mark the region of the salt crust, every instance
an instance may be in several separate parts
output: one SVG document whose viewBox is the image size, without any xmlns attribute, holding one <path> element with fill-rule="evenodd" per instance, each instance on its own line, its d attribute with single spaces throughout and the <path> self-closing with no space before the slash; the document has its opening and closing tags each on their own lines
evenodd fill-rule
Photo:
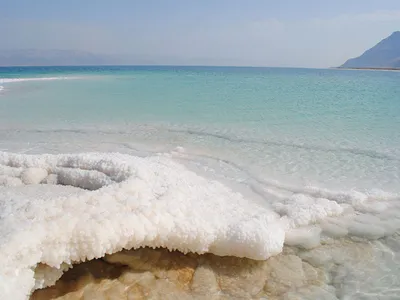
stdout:
<svg viewBox="0 0 400 300">
<path fill-rule="evenodd" d="M 363 238 L 374 239 L 393 234 L 400 226 L 398 197 L 377 192 L 369 194 L 357 192 L 340 193 L 309 187 L 296 191 L 291 197 L 263 206 L 245 198 L 219 182 L 201 177 L 163 155 L 143 158 L 113 153 L 90 153 L 65 155 L 28 155 L 0 152 L 0 299 L 27 299 L 33 290 L 53 284 L 72 263 L 94 259 L 126 249 L 145 247 L 162 247 L 183 252 L 210 253 L 263 260 L 282 251 L 284 241 L 289 245 L 310 249 L 319 246 L 321 234 L 336 237 L 342 237 L 348 234 Z M 60 192 L 59 186 L 75 186 Z M 39 263 L 45 267 L 36 268 Z M 35 267 L 39 274 L 34 274 Z"/>
<path fill-rule="evenodd" d="M 283 225 L 277 213 L 252 203 L 218 182 L 205 179 L 164 157 L 141 158 L 118 154 L 49 155 L 34 156 L 0 153 L 0 161 L 7 185 L 13 180 L 18 180 L 18 175 L 24 178 L 23 182 L 35 183 L 46 178 L 47 174 L 57 174 L 58 184 L 69 184 L 93 190 L 61 197 L 41 197 L 40 193 L 18 193 L 25 186 L 0 188 L 1 221 L 0 232 L 1 239 L 0 250 L 2 254 L 0 258 L 0 299 L 26 299 L 32 290 L 54 283 L 54 276 L 48 276 L 50 280 L 35 280 L 33 270 L 39 262 L 53 268 L 65 268 L 64 264 L 98 258 L 121 250 L 145 246 L 166 248 L 183 252 L 212 253 L 220 255 L 231 255 L 262 260 L 281 252 L 285 234 Z"/>
</svg>

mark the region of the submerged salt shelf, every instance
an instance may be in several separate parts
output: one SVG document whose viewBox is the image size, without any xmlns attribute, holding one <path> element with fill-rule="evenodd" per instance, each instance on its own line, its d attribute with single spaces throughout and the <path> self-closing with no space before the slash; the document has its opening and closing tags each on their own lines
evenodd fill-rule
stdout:
<svg viewBox="0 0 400 300">
<path fill-rule="evenodd" d="M 326 243 L 333 238 L 357 237 L 365 240 L 376 240 L 394 234 L 400 227 L 398 196 L 379 192 L 337 192 L 310 187 L 274 186 L 273 190 L 269 189 L 268 182 L 259 181 L 255 191 L 264 198 L 262 202 L 256 201 L 248 194 L 238 192 L 220 182 L 203 177 L 173 161 L 171 154 L 162 154 L 149 157 L 139 157 L 114 153 L 90 153 L 63 155 L 28 155 L 0 152 L 0 200 L 1 210 L 0 231 L 1 299 L 26 299 L 33 290 L 53 284 L 72 263 L 98 258 L 126 249 L 142 247 L 162 247 L 183 252 L 208 253 L 264 260 L 281 252 L 284 244 L 305 249 L 312 249 Z M 174 153 L 175 157 L 190 158 L 180 147 Z M 34 269 L 38 263 L 49 266 L 45 268 Z"/>
<path fill-rule="evenodd" d="M 102 259 L 89 261 L 75 266 L 66 272 L 56 285 L 45 289 L 37 290 L 32 296 L 31 300 L 70 299 L 147 299 L 250 299 L 267 299 L 272 300 L 285 299 L 330 299 L 396 299 L 398 292 L 396 278 L 400 268 L 392 267 L 399 262 L 391 256 L 391 252 L 398 249 L 400 243 L 394 239 L 386 239 L 387 246 L 383 246 L 383 241 L 352 241 L 348 239 L 342 239 L 314 249 L 308 250 L 285 247 L 282 253 L 272 257 L 265 261 L 258 261 L 242 258 L 217 256 L 210 254 L 198 255 L 194 254 L 186 255 L 175 251 L 171 252 L 164 249 L 154 249 L 144 248 L 107 255 Z M 361 280 L 363 272 L 368 272 L 369 276 Z"/>
</svg>

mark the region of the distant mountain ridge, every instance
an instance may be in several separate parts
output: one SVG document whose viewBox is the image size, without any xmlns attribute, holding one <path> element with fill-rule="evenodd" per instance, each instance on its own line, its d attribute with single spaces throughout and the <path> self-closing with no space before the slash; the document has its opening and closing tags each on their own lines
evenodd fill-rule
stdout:
<svg viewBox="0 0 400 300">
<path fill-rule="evenodd" d="M 396 31 L 373 47 L 363 53 L 361 56 L 347 60 L 340 68 L 400 68 L 400 31 Z"/>
<path fill-rule="evenodd" d="M 59 50 L 20 49 L 16 50 L 0 50 L 0 66 L 61 66 L 108 65 L 144 64 L 155 64 L 157 62 L 144 55 L 115 55 L 95 54 L 90 52 L 77 50 Z"/>
<path fill-rule="evenodd" d="M 70 50 L 48 50 L 26 49 L 20 50 L 0 50 L 0 66 L 37 66 L 50 65 L 48 66 L 57 65 L 95 65 L 107 63 L 107 61 L 112 61 L 112 59 L 104 55 L 96 55 L 90 52 Z"/>
<path fill-rule="evenodd" d="M 31 49 L 5 50 L 0 50 L 0 66 L 84 66 L 93 65 L 97 66 L 104 65 L 206 65 L 211 66 L 222 65 L 231 66 L 238 62 L 227 57 L 222 58 L 196 57 L 186 58 L 170 55 L 152 55 L 136 53 L 118 54 L 97 54 L 85 51 L 75 50 L 53 50 Z"/>
</svg>

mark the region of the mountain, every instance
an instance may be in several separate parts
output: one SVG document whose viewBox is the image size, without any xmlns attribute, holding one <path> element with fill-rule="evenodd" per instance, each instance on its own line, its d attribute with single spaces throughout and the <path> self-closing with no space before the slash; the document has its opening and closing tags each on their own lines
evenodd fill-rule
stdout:
<svg viewBox="0 0 400 300">
<path fill-rule="evenodd" d="M 204 65 L 213 66 L 220 65 L 231 66 L 238 63 L 238 59 L 231 59 L 226 57 L 222 58 L 196 57 L 186 58 L 177 56 L 165 55 L 152 55 L 136 53 L 132 54 L 109 54 L 111 55 L 95 54 L 90 52 L 73 50 L 44 50 L 32 49 L 4 50 L 0 50 L 0 66 L 83 66 L 94 65 L 98 66 L 103 65 L 187 65 Z M 247 65 L 245 63 L 239 62 L 240 65 Z"/>
<path fill-rule="evenodd" d="M 365 52 L 359 57 L 350 59 L 344 63 L 341 67 L 344 68 L 400 68 L 400 31 L 396 31 L 388 37 L 384 39 L 376 45 L 370 49 Z"/>
<path fill-rule="evenodd" d="M 0 66 L 40 66 L 49 65 L 47 66 L 56 65 L 98 65 L 110 63 L 114 60 L 110 57 L 103 55 L 97 55 L 89 52 L 70 50 L 47 50 L 25 49 L 20 50 L 0 50 Z"/>
</svg>

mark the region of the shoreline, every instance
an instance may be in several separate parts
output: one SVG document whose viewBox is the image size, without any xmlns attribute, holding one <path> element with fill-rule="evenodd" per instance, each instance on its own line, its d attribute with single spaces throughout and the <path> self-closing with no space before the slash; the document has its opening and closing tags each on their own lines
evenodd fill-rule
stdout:
<svg viewBox="0 0 400 300">
<path fill-rule="evenodd" d="M 330 69 L 343 70 L 354 70 L 377 71 L 400 71 L 400 68 L 382 68 L 364 67 L 357 68 L 339 67 L 334 67 Z"/>
<path fill-rule="evenodd" d="M 285 246 L 282 253 L 261 261 L 231 256 L 220 256 L 209 253 L 201 254 L 190 253 L 184 254 L 178 251 L 170 251 L 164 248 L 153 249 L 148 247 L 121 251 L 96 259 L 74 264 L 52 285 L 33 291 L 29 298 L 31 300 L 48 300 L 56 298 L 60 300 L 77 299 L 98 299 L 107 296 L 111 299 L 213 299 L 218 300 L 233 299 L 267 299 L 298 298 L 315 299 L 329 297 L 335 294 L 344 295 L 340 287 L 344 283 L 348 291 L 353 289 L 352 284 L 345 284 L 337 273 L 346 269 L 344 261 L 337 261 L 336 254 L 348 253 L 350 260 L 345 263 L 359 264 L 374 257 L 374 247 L 364 241 L 355 241 L 339 239 L 312 249 L 307 249 Z M 35 270 L 36 274 L 43 274 L 40 270 L 50 269 L 47 265 L 39 264 Z M 348 296 L 354 296 L 351 291 Z"/>
</svg>

